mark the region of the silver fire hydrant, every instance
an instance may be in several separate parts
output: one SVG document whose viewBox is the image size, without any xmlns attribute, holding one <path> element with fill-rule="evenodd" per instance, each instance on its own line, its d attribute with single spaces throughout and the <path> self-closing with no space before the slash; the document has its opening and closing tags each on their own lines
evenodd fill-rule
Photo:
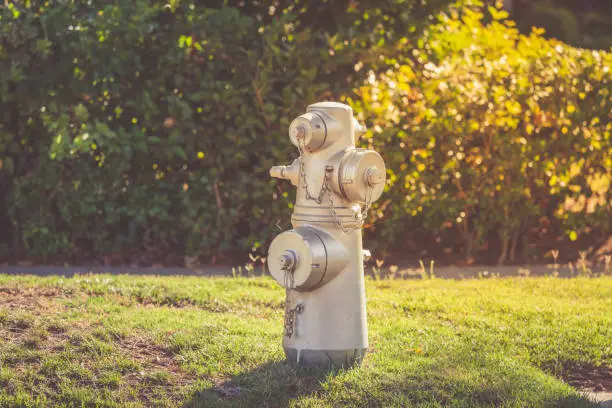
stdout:
<svg viewBox="0 0 612 408">
<path fill-rule="evenodd" d="M 293 229 L 283 232 L 274 239 L 270 246 L 267 259 L 271 275 L 286 291 L 283 347 L 288 360 L 305 365 L 322 365 L 348 366 L 361 362 L 368 345 L 362 241 L 362 227 L 370 205 L 381 196 L 385 186 L 386 172 L 384 161 L 377 152 L 355 147 L 355 142 L 366 130 L 353 116 L 352 108 L 341 103 L 324 102 L 310 105 L 306 113 L 296 118 L 290 125 L 289 134 L 292 143 L 298 148 L 300 155 L 290 166 L 273 166 L 269 172 L 272 177 L 290 180 L 297 188 L 296 202 L 292 216 Z"/>
</svg>

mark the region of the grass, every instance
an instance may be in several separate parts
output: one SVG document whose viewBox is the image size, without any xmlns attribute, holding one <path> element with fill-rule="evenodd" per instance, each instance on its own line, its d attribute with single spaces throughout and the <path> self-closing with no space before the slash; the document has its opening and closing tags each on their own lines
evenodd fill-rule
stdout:
<svg viewBox="0 0 612 408">
<path fill-rule="evenodd" d="M 111 406 L 124 407 L 155 406 L 348 406 L 568 406 L 583 407 L 596 406 L 561 379 L 579 366 L 612 366 L 612 278 L 528 278 L 453 280 L 367 281 L 370 340 L 370 351 L 360 368 L 330 372 L 293 368 L 285 363 L 281 345 L 284 292 L 269 278 L 137 277 L 133 276 L 13 277 L 0 275 L 0 406 Z"/>
</svg>

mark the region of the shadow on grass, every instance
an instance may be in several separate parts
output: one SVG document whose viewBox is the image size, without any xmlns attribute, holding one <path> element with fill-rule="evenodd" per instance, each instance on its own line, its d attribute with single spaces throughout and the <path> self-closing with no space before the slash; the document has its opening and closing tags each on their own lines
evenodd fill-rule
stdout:
<svg viewBox="0 0 612 408">
<path fill-rule="evenodd" d="M 578 395 L 564 395 L 551 390 L 528 375 L 520 381 L 515 378 L 507 378 L 485 385 L 488 375 L 484 374 L 480 387 L 464 377 L 467 372 L 453 375 L 447 368 L 435 364 L 422 371 L 417 371 L 412 375 L 381 379 L 378 375 L 368 371 L 360 371 L 359 375 L 350 375 L 350 371 L 335 369 L 296 368 L 283 361 L 267 363 L 248 372 L 239 374 L 227 380 L 221 380 L 196 392 L 183 407 L 287 407 L 294 401 L 305 397 L 318 396 L 335 406 L 385 407 L 390 406 L 427 406 L 431 407 L 460 406 L 533 406 L 587 408 L 599 408 L 598 404 Z M 491 373 L 495 378 L 500 373 Z"/>
<path fill-rule="evenodd" d="M 554 378 L 535 368 L 518 364 L 504 364 L 504 359 L 493 358 L 483 361 L 478 358 L 460 362 L 451 358 L 424 360 L 415 364 L 408 361 L 400 371 L 393 374 L 381 364 L 356 370 L 322 369 L 294 367 L 283 361 L 268 362 L 248 372 L 239 374 L 198 390 L 184 406 L 193 407 L 286 407 L 296 400 L 314 396 L 306 405 L 316 404 L 315 400 L 336 406 L 386 407 L 421 406 L 439 407 L 452 406 L 536 406 L 597 408 L 599 405 L 582 396 L 574 394 L 563 388 Z"/>
<path fill-rule="evenodd" d="M 321 384 L 327 379 L 336 375 L 341 370 L 335 369 L 295 367 L 284 361 L 269 362 L 250 371 L 233 376 L 229 379 L 217 381 L 216 384 L 198 391 L 192 396 L 191 400 L 185 403 L 184 407 L 222 407 L 226 406 L 251 407 L 287 407 L 291 401 L 303 396 L 307 396 L 323 391 Z"/>
</svg>

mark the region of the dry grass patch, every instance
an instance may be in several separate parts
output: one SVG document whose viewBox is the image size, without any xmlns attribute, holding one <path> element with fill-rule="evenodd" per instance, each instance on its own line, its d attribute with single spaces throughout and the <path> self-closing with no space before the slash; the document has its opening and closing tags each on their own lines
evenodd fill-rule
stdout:
<svg viewBox="0 0 612 408">
<path fill-rule="evenodd" d="M 84 320 L 65 321 L 58 317 L 70 308 L 62 302 L 73 300 L 66 297 L 58 297 L 56 291 L 41 292 L 33 289 L 4 291 L 0 305 L 0 365 L 3 369 L 0 373 L 0 406 L 12 405 L 23 399 L 24 395 L 37 396 L 42 406 L 55 405 L 80 405 L 84 400 L 93 405 L 99 405 L 110 396 L 121 406 L 135 400 L 146 405 L 160 405 L 172 406 L 180 400 L 184 389 L 193 380 L 181 369 L 178 358 L 167 348 L 157 345 L 149 338 L 137 332 L 125 335 L 98 322 L 94 323 Z"/>
</svg>

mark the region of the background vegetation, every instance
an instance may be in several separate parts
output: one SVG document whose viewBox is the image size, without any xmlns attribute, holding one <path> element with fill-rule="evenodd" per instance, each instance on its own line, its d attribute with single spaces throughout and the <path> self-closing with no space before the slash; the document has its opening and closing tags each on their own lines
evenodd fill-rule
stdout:
<svg viewBox="0 0 612 408">
<path fill-rule="evenodd" d="M 379 209 L 380 215 L 405 221 L 381 227 L 379 242 L 404 230 L 421 227 L 461 246 L 468 257 L 494 248 L 499 262 L 532 259 L 543 251 L 533 245 L 547 236 L 556 240 L 561 234 L 573 241 L 594 228 L 604 233 L 611 230 L 612 130 L 612 54 L 573 48 L 557 41 L 544 39 L 542 29 L 534 29 L 530 35 L 520 35 L 505 11 L 489 8 L 487 12 L 465 8 L 440 15 L 439 22 L 428 29 L 411 52 L 411 58 L 377 76 L 373 74 L 351 102 L 373 126 L 369 143 L 385 152 L 391 180 L 386 200 Z M 484 26 L 485 16 L 492 20 Z"/>
<path fill-rule="evenodd" d="M 494 261 L 538 259 L 560 240 L 602 239 L 612 226 L 610 176 L 612 170 L 610 53 L 581 50 L 542 37 L 541 30 L 522 36 L 501 10 L 469 2 L 449 6 L 449 1 L 334 1 L 315 5 L 307 1 L 203 1 L 150 4 L 141 0 L 95 6 L 83 1 L 7 2 L 0 13 L 0 258 L 14 261 L 27 258 L 48 262 L 166 263 L 181 264 L 188 260 L 208 260 L 265 249 L 271 237 L 289 225 L 293 188 L 269 179 L 268 167 L 290 161 L 296 154 L 286 135 L 289 121 L 315 100 L 333 99 L 350 102 L 371 129 L 362 144 L 375 146 L 388 161 L 390 185 L 383 199 L 372 211 L 366 233 L 381 255 L 398 250 L 420 254 L 424 246 L 483 261 L 483 253 L 495 253 Z"/>
<path fill-rule="evenodd" d="M 512 18 L 517 20 L 519 27 L 528 33 L 533 25 L 545 28 L 548 36 L 552 36 L 569 44 L 589 48 L 604 48 L 609 49 L 612 45 L 612 3 L 605 0 L 586 0 L 578 2 L 571 0 L 505 0 L 505 4 L 512 12 Z"/>
</svg>

